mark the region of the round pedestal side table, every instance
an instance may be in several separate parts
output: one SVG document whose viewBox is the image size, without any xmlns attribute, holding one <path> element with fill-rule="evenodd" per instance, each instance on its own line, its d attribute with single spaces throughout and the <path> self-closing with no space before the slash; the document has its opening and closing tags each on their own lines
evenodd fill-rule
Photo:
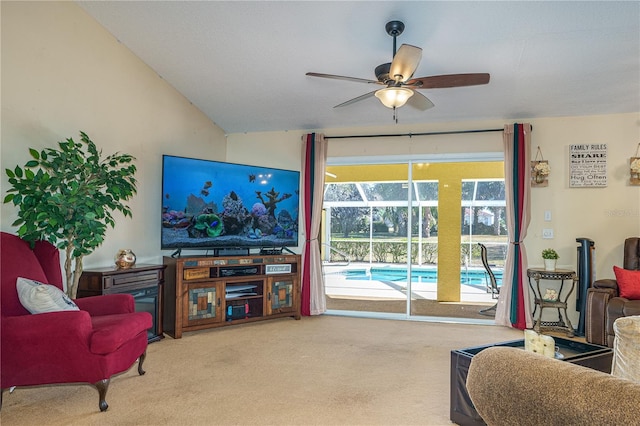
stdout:
<svg viewBox="0 0 640 426">
<path fill-rule="evenodd" d="M 535 323 L 533 328 L 536 332 L 553 331 L 557 331 L 566 332 L 569 337 L 574 336 L 574 329 L 567 315 L 567 301 L 569 297 L 573 292 L 578 278 L 574 270 L 558 269 L 551 271 L 540 268 L 529 268 L 527 272 L 530 287 L 535 297 L 533 315 Z M 542 321 L 542 316 L 544 308 L 550 308 L 557 309 L 558 315 L 558 321 Z M 554 287 L 560 286 L 557 293 L 546 291 L 543 294 L 540 284 L 541 279 L 555 282 Z M 563 296 L 563 292 L 565 288 L 565 281 L 570 281 L 571 285 Z"/>
</svg>

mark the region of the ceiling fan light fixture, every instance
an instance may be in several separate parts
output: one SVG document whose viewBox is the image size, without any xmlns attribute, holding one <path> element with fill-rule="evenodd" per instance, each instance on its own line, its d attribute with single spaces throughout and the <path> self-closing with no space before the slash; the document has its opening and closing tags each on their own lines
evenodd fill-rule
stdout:
<svg viewBox="0 0 640 426">
<path fill-rule="evenodd" d="M 409 98 L 414 95 L 413 90 L 407 88 L 401 87 L 386 87 L 388 88 L 381 89 L 375 92 L 375 96 L 382 102 L 382 104 L 389 108 L 397 108 L 401 107 L 406 104 Z"/>
</svg>

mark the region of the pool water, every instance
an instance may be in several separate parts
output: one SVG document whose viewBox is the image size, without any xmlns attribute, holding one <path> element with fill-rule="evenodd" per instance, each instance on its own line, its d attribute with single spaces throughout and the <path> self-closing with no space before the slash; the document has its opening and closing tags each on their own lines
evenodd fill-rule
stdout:
<svg viewBox="0 0 640 426">
<path fill-rule="evenodd" d="M 371 268 L 353 269 L 344 271 L 347 280 L 389 281 L 407 281 L 407 268 L 399 267 L 369 267 Z M 489 279 L 484 269 L 463 269 L 461 272 L 461 284 L 477 286 L 485 286 L 489 283 Z M 411 281 L 423 283 L 437 283 L 437 268 L 431 267 L 411 267 Z M 497 285 L 501 287 L 502 279 L 502 270 L 492 270 L 496 279 Z"/>
</svg>

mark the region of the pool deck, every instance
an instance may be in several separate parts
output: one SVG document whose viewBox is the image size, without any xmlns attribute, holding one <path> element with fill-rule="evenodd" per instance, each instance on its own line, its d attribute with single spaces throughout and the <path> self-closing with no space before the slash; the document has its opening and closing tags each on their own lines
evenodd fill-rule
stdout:
<svg viewBox="0 0 640 426">
<path fill-rule="evenodd" d="M 347 279 L 347 270 L 367 270 L 371 267 L 379 268 L 388 267 L 403 267 L 399 265 L 358 262 L 353 262 L 347 265 L 336 263 L 324 263 L 323 268 L 325 280 L 325 293 L 331 297 L 367 300 L 406 300 L 406 279 L 396 281 L 392 280 L 381 281 L 368 279 Z M 470 285 L 461 283 L 461 298 L 460 302 L 493 305 L 496 301 L 488 291 L 486 285 Z M 412 299 L 420 299 L 437 300 L 437 283 L 419 282 L 412 282 Z M 470 271 L 484 271 L 484 268 L 469 268 Z"/>
</svg>

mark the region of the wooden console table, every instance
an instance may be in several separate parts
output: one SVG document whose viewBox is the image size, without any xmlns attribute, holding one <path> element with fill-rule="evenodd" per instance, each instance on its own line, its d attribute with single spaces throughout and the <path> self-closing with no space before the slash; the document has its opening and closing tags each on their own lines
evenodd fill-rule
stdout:
<svg viewBox="0 0 640 426">
<path fill-rule="evenodd" d="M 549 271 L 542 268 L 531 268 L 527 270 L 529 285 L 535 296 L 533 316 L 535 321 L 533 329 L 537 332 L 550 331 L 561 331 L 566 332 L 569 337 L 574 336 L 574 330 L 570 321 L 567 315 L 567 300 L 574 290 L 577 279 L 575 271 L 563 269 L 557 269 L 553 271 Z M 540 286 L 540 280 L 560 281 L 559 289 L 555 300 L 551 300 L 545 299 Z M 544 308 L 555 308 L 558 312 L 558 322 L 542 321 L 542 315 Z M 566 279 L 571 281 L 571 286 L 564 297 L 562 295 Z M 538 307 L 540 307 L 537 318 L 535 318 Z M 532 278 L 535 282 L 535 287 L 532 282 Z"/>
</svg>

